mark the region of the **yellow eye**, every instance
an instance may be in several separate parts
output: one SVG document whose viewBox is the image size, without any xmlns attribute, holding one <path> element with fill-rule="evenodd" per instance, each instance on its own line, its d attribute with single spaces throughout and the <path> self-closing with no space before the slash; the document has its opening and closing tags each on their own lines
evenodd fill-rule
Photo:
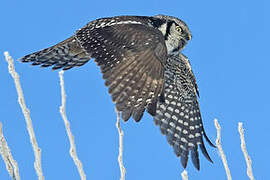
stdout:
<svg viewBox="0 0 270 180">
<path fill-rule="evenodd" d="M 176 30 L 181 33 L 182 32 L 182 28 L 180 26 L 176 26 Z"/>
</svg>

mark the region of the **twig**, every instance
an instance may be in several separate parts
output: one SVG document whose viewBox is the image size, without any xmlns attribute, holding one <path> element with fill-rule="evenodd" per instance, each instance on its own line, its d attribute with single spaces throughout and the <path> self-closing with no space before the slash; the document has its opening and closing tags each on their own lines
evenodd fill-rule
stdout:
<svg viewBox="0 0 270 180">
<path fill-rule="evenodd" d="M 227 178 L 228 180 L 232 180 L 232 179 L 229 167 L 228 166 L 228 165 L 225 154 L 224 154 L 221 144 L 221 128 L 216 118 L 214 121 L 216 129 L 217 129 L 217 133 L 216 144 L 218 148 L 223 164 L 226 172 Z"/>
<path fill-rule="evenodd" d="M 20 83 L 19 76 L 15 70 L 15 69 L 12 57 L 10 56 L 8 52 L 4 52 L 5 58 L 8 63 L 8 68 L 9 72 L 13 78 L 14 80 L 18 96 L 18 101 L 22 110 L 24 117 L 26 121 L 28 133 L 29 133 L 30 139 L 34 153 L 35 159 L 34 166 L 39 180 L 44 180 L 44 177 L 42 172 L 41 161 L 41 150 L 38 146 L 33 128 L 32 122 L 29 109 L 27 109 L 24 98 L 22 89 Z"/>
<path fill-rule="evenodd" d="M 250 180 L 255 180 L 254 175 L 253 177 L 252 166 L 251 167 L 252 163 L 250 156 L 248 154 L 246 147 L 244 135 L 243 125 L 240 121 L 238 124 L 238 130 L 240 135 L 241 143 L 241 148 L 244 155 L 247 167 L 247 174 Z"/>
<path fill-rule="evenodd" d="M 9 174 L 12 178 L 14 180 L 20 180 L 19 171 L 19 169 L 16 161 L 14 160 L 10 150 L 3 134 L 1 121 L 0 123 L 0 153 L 2 157 L 4 162 L 5 162 L 7 170 Z"/>
<path fill-rule="evenodd" d="M 183 180 L 188 180 L 188 174 L 186 170 L 184 170 L 181 174 Z"/>
<path fill-rule="evenodd" d="M 83 166 L 77 155 L 76 150 L 75 142 L 74 140 L 74 136 L 73 136 L 70 128 L 70 124 L 67 118 L 65 109 L 66 105 L 66 95 L 64 87 L 64 80 L 63 75 L 64 71 L 60 71 L 59 73 L 61 90 L 61 100 L 62 104 L 60 107 L 60 113 L 64 122 L 66 130 L 70 143 L 70 155 L 72 158 L 76 166 L 81 178 L 81 180 L 86 180 L 86 176 L 83 169 Z"/>
<path fill-rule="evenodd" d="M 121 174 L 121 176 L 120 180 L 125 180 L 125 176 L 126 170 L 123 164 L 123 138 L 124 134 L 121 128 L 120 123 L 120 115 L 119 111 L 115 108 L 116 113 L 117 115 L 117 119 L 116 126 L 118 130 L 119 136 L 119 150 L 118 161 Z"/>
</svg>

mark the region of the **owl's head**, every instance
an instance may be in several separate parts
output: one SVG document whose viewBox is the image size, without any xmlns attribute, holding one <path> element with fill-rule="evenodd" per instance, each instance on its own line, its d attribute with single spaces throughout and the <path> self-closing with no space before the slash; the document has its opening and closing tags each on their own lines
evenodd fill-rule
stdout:
<svg viewBox="0 0 270 180">
<path fill-rule="evenodd" d="M 160 19 L 163 20 L 164 23 L 160 25 L 161 26 L 157 28 L 162 32 L 163 36 L 164 35 L 166 46 L 167 46 L 168 54 L 175 53 L 176 53 L 182 49 L 184 48 L 184 47 L 191 38 L 191 33 L 186 23 L 179 19 L 175 17 L 163 15 L 156 15 L 155 17 Z"/>
</svg>

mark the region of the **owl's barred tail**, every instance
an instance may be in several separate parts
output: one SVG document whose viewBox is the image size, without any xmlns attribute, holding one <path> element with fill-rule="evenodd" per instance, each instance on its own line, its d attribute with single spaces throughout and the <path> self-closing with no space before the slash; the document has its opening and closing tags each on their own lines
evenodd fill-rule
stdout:
<svg viewBox="0 0 270 180">
<path fill-rule="evenodd" d="M 73 67 L 77 66 L 81 66 L 83 65 L 91 59 L 90 55 L 85 52 L 81 47 L 79 43 L 74 36 L 71 37 L 53 46 L 39 51 L 25 56 L 19 59 L 19 61 L 24 62 L 32 62 L 32 65 L 41 65 L 41 67 L 46 67 L 53 66 L 52 70 L 53 69 L 56 69 L 63 68 L 63 70 L 67 70 Z"/>
</svg>

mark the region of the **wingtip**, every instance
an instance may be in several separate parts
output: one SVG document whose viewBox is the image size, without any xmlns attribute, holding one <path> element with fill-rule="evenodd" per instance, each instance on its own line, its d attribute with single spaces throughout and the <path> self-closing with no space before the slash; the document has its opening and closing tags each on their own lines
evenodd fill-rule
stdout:
<svg viewBox="0 0 270 180">
<path fill-rule="evenodd" d="M 181 163 L 184 169 L 186 169 L 189 155 L 189 152 L 187 151 L 182 151 L 181 158 Z"/>
<path fill-rule="evenodd" d="M 200 144 L 200 148 L 203 154 L 209 162 L 213 163 L 213 162 L 205 147 L 204 143 L 202 141 L 202 144 Z"/>
<path fill-rule="evenodd" d="M 21 62 L 25 62 L 23 60 L 23 56 L 22 58 L 17 59 L 17 61 Z"/>
<path fill-rule="evenodd" d="M 132 109 L 130 108 L 126 110 L 121 112 L 121 117 L 124 122 L 127 122 L 130 118 L 132 114 Z"/>
<path fill-rule="evenodd" d="M 138 122 L 142 119 L 145 109 L 143 106 L 142 108 L 138 108 L 133 110 L 132 115 L 132 116 L 136 123 L 137 122 Z"/>
<path fill-rule="evenodd" d="M 198 148 L 196 145 L 191 151 L 191 156 L 192 162 L 195 167 L 199 172 L 200 169 L 200 162 L 199 157 Z"/>
<path fill-rule="evenodd" d="M 16 60 L 23 63 L 25 63 L 32 62 L 28 59 L 26 58 L 30 55 L 25 55 L 27 56 L 22 57 Z"/>
<path fill-rule="evenodd" d="M 203 135 L 206 140 L 209 144 L 211 146 L 215 148 L 217 147 L 211 142 L 211 141 L 206 134 L 203 128 Z"/>
</svg>

